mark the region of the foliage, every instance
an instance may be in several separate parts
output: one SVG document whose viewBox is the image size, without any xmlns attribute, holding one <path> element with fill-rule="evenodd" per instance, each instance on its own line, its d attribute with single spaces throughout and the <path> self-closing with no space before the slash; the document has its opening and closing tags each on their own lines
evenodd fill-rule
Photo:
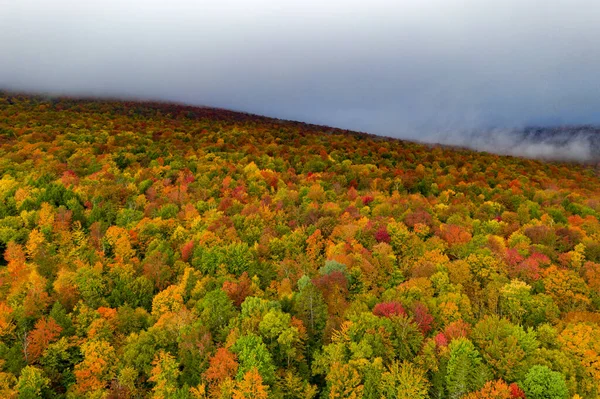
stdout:
<svg viewBox="0 0 600 399">
<path fill-rule="evenodd" d="M 551 371 L 548 367 L 535 365 L 531 368 L 527 374 L 523 383 L 523 388 L 526 394 L 527 398 L 538 399 L 565 399 L 569 397 L 568 390 L 564 378 L 564 376 L 557 372 Z"/>
<path fill-rule="evenodd" d="M 597 397 L 600 377 L 600 179 L 595 165 L 546 162 L 420 144 L 222 110 L 168 104 L 51 98 L 0 93 L 0 371 L 2 397 L 264 397 L 289 399 L 323 397 L 425 397 L 448 398 Z"/>
</svg>

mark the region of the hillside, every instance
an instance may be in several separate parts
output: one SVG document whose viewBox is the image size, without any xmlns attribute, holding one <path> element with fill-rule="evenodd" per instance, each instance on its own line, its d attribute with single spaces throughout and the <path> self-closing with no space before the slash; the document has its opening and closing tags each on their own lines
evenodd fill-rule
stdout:
<svg viewBox="0 0 600 399">
<path fill-rule="evenodd" d="M 224 110 L 145 102 L 50 98 L 0 93 L 0 251 L 5 255 L 0 271 L 0 388 L 3 397 L 218 398 L 569 398 L 596 398 L 600 393 L 600 176 L 592 165 L 541 161 L 410 142 Z"/>
</svg>

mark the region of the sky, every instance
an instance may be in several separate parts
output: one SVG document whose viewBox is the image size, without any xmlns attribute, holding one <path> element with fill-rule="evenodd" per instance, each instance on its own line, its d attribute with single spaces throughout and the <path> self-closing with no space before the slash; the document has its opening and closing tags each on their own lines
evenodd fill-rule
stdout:
<svg viewBox="0 0 600 399">
<path fill-rule="evenodd" d="M 600 124 L 600 0 L 321 0 L 212 0 L 0 0 L 0 89 L 92 96 L 130 97 L 165 100 L 225 108 L 403 138 L 472 145 L 472 132 L 503 132 L 526 125 L 563 125 Z M 493 150 L 498 144 L 478 138 L 483 148 Z"/>
</svg>

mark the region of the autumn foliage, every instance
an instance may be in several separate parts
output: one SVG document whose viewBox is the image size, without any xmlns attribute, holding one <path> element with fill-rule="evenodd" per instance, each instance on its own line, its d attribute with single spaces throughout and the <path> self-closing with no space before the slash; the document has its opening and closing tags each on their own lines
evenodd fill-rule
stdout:
<svg viewBox="0 0 600 399">
<path fill-rule="evenodd" d="M 492 398 L 596 397 L 600 394 L 600 184 L 598 166 L 530 160 L 433 145 L 424 145 L 343 130 L 222 110 L 161 103 L 40 97 L 0 93 L 0 390 L 2 397 L 221 398 Z"/>
</svg>

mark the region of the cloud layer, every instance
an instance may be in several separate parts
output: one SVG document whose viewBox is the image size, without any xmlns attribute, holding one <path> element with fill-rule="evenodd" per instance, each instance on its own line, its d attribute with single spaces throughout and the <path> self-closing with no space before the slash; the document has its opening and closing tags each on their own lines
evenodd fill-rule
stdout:
<svg viewBox="0 0 600 399">
<path fill-rule="evenodd" d="M 600 32 L 600 3 L 596 0 L 419 0 L 325 1 L 223 0 L 217 1 L 165 0 L 54 0 L 0 0 L 0 87 L 8 89 L 105 96 L 132 96 L 215 106 L 411 139 L 457 141 L 472 145 L 472 138 L 455 132 L 518 127 L 526 125 L 600 124 L 600 46 L 596 45 Z"/>
</svg>

